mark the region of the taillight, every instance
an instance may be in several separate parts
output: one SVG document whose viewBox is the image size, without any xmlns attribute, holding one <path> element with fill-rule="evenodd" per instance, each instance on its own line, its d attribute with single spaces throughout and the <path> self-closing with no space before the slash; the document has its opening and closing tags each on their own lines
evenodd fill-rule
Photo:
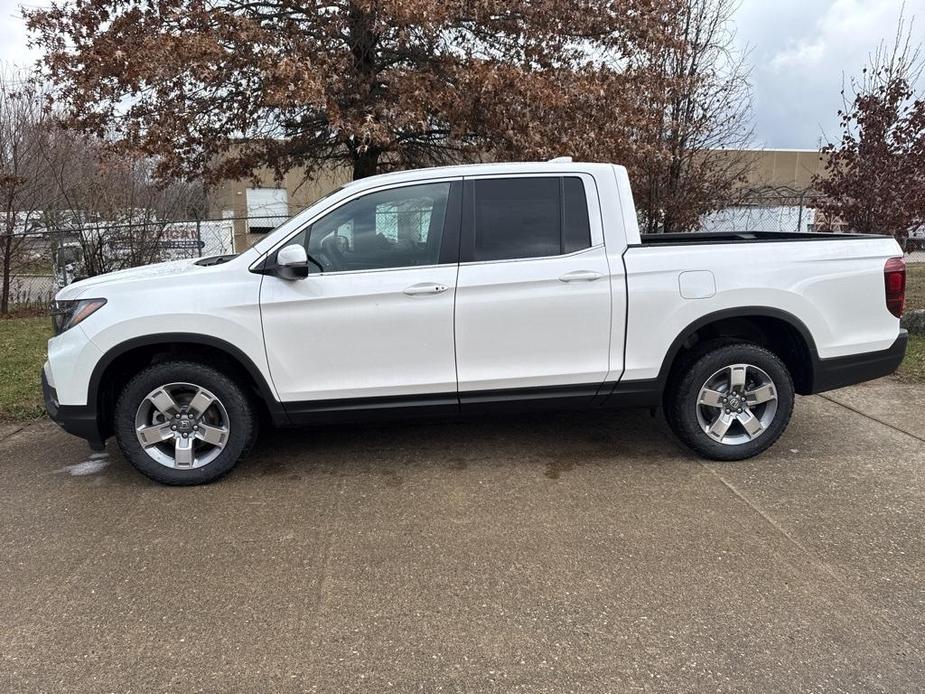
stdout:
<svg viewBox="0 0 925 694">
<path fill-rule="evenodd" d="M 904 306 L 906 278 L 906 266 L 905 261 L 901 258 L 892 258 L 886 261 L 884 269 L 884 276 L 886 295 L 886 304 L 887 308 L 892 314 L 898 318 L 902 317 Z"/>
</svg>

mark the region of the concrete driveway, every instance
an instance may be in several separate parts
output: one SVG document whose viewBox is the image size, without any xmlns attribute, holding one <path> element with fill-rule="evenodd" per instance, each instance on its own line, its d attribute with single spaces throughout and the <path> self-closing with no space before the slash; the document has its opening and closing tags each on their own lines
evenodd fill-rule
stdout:
<svg viewBox="0 0 925 694">
<path fill-rule="evenodd" d="M 800 401 L 789 431 L 771 452 L 755 460 L 731 464 L 702 463 L 678 447 L 662 422 L 643 412 L 572 414 L 272 434 L 228 479 L 212 486 L 182 489 L 158 486 L 133 472 L 111 445 L 108 456 L 92 458 L 83 444 L 46 423 L 5 431 L 0 458 L 0 690 L 12 692 L 514 691 L 519 692 L 735 691 L 921 691 L 925 686 L 925 475 L 925 389 L 885 382 Z"/>
</svg>

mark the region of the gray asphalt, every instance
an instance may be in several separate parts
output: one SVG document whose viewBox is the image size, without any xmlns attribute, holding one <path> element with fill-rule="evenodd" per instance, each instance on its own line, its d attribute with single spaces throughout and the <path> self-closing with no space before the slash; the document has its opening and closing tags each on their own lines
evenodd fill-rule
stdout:
<svg viewBox="0 0 925 694">
<path fill-rule="evenodd" d="M 771 452 L 755 460 L 730 464 L 702 463 L 675 444 L 662 421 L 643 412 L 549 415 L 379 427 L 355 426 L 272 435 L 224 481 L 207 487 L 178 489 L 159 486 L 134 473 L 112 445 L 107 456 L 91 459 L 85 445 L 46 423 L 3 429 L 0 454 L 0 692 L 140 692 L 387 691 L 629 692 L 634 691 L 912 692 L 925 690 L 925 475 L 925 389 L 888 384 L 801 400 L 788 432 Z M 895 415 L 901 403 L 919 408 L 911 418 Z"/>
</svg>

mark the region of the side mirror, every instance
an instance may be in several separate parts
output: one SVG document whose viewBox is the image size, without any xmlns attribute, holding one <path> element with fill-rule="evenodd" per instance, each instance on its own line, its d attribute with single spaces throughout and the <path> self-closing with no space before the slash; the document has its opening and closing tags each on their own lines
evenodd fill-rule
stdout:
<svg viewBox="0 0 925 694">
<path fill-rule="evenodd" d="M 278 276 L 284 279 L 295 280 L 307 277 L 309 260 L 305 248 L 300 244 L 292 244 L 282 248 L 277 252 L 276 261 L 276 265 L 278 269 Z"/>
</svg>

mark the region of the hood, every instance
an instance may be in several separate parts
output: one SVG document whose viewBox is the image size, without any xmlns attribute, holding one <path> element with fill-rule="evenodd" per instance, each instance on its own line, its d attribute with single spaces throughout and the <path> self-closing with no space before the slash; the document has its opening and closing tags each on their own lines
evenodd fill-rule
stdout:
<svg viewBox="0 0 925 694">
<path fill-rule="evenodd" d="M 86 295 L 88 299 L 93 290 L 102 286 L 117 282 L 128 282 L 188 273 L 203 270 L 202 266 L 195 265 L 201 258 L 194 258 L 175 261 L 171 261 L 117 271 L 77 281 L 65 287 L 56 294 L 55 300 L 71 300 Z"/>
</svg>

